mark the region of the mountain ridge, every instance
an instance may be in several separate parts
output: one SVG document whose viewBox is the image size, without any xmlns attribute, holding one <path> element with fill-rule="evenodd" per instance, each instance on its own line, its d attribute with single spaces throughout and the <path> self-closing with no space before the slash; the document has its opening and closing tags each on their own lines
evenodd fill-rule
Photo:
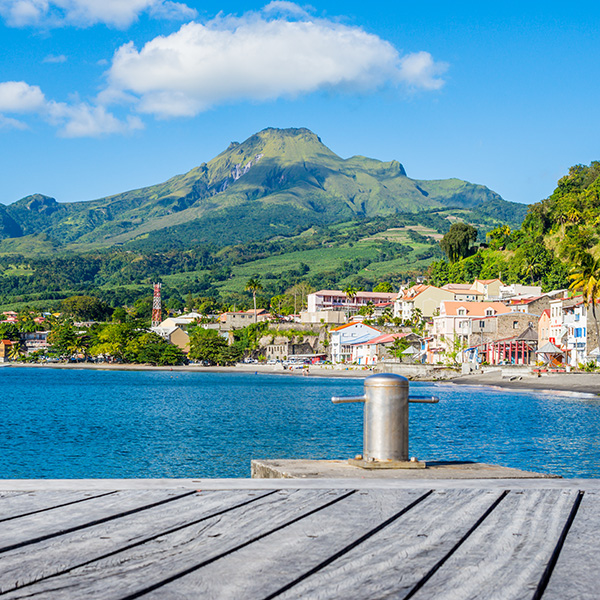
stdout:
<svg viewBox="0 0 600 600">
<path fill-rule="evenodd" d="M 521 223 L 527 209 L 525 205 L 507 202 L 487 187 L 456 179 L 440 180 L 415 180 L 408 177 L 402 164 L 396 160 L 385 162 L 357 155 L 344 160 L 323 144 L 319 136 L 305 128 L 282 129 L 266 128 L 241 143 L 233 142 L 213 159 L 161 183 L 89 201 L 62 203 L 41 194 L 34 194 L 0 208 L 0 239 L 45 234 L 59 245 L 78 248 L 107 247 L 124 244 L 168 229 L 171 235 L 181 235 L 183 242 L 206 241 L 223 245 L 289 234 L 314 225 L 333 223 L 355 218 L 366 218 L 449 207 L 477 209 L 495 218 Z"/>
</svg>

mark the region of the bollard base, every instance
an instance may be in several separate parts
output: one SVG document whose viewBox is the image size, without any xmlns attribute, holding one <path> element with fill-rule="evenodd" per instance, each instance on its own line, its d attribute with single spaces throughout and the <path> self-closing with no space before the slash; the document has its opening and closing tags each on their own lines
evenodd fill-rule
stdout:
<svg viewBox="0 0 600 600">
<path fill-rule="evenodd" d="M 359 468 L 372 470 L 377 469 L 424 469 L 428 465 L 424 462 L 414 460 L 406 461 L 369 461 L 362 459 L 348 459 L 348 464 Z"/>
</svg>

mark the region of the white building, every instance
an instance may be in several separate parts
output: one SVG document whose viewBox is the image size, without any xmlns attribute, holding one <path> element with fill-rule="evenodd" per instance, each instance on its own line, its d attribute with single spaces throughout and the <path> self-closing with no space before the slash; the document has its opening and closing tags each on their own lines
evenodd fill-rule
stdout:
<svg viewBox="0 0 600 600">
<path fill-rule="evenodd" d="M 377 304 L 384 302 L 393 302 L 397 293 L 373 292 L 358 291 L 354 297 L 350 297 L 342 291 L 338 290 L 321 290 L 307 295 L 307 312 L 312 313 L 323 311 L 345 311 L 356 312 L 361 308 L 368 305 L 368 303 Z"/>
<path fill-rule="evenodd" d="M 567 353 L 567 361 L 572 367 L 576 367 L 580 364 L 584 364 L 588 355 L 587 340 L 587 311 L 585 306 L 581 300 L 577 304 L 573 304 L 563 307 L 563 325 L 565 329 L 565 345 Z"/>
<path fill-rule="evenodd" d="M 365 342 L 381 335 L 381 331 L 369 325 L 359 322 L 352 322 L 330 330 L 330 343 L 331 361 L 334 363 L 351 362 L 352 358 L 353 344 Z"/>
<path fill-rule="evenodd" d="M 542 294 L 542 290 L 541 286 L 530 286 L 519 284 L 513 284 L 509 285 L 501 285 L 499 289 L 500 297 L 502 300 L 512 298 L 540 297 Z"/>
</svg>

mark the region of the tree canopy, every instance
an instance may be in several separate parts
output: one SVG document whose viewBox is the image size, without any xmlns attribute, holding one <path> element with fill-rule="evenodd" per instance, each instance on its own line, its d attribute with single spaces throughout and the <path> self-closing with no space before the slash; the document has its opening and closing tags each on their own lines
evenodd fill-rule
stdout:
<svg viewBox="0 0 600 600">
<path fill-rule="evenodd" d="M 475 242 L 478 234 L 476 229 L 471 225 L 463 222 L 453 223 L 448 232 L 440 242 L 440 246 L 450 261 L 452 263 L 469 255 L 471 243 Z"/>
</svg>

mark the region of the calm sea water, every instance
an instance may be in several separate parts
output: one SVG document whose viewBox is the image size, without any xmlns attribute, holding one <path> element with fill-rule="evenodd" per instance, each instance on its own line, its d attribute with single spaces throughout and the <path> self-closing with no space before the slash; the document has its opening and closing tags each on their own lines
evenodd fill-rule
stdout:
<svg viewBox="0 0 600 600">
<path fill-rule="evenodd" d="M 362 394 L 362 379 L 307 378 L 272 375 L 164 372 L 67 370 L 10 367 L 0 369 L 0 478 L 249 477 L 251 458 L 293 458 L 344 459 L 362 451 L 362 404 L 332 405 L 330 396 Z M 539 393 L 520 393 L 414 382 L 411 386 L 414 394 L 436 394 L 441 398 L 438 405 L 410 405 L 410 453 L 423 460 L 472 460 L 575 477 L 600 477 L 600 400 Z"/>
</svg>

